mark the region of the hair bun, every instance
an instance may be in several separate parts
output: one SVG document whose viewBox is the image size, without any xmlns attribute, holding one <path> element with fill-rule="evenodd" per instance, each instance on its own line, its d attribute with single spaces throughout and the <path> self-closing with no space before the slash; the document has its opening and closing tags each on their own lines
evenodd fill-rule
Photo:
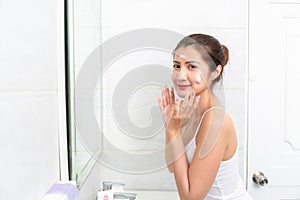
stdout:
<svg viewBox="0 0 300 200">
<path fill-rule="evenodd" d="M 224 68 L 227 64 L 229 59 L 229 52 L 228 48 L 224 45 L 221 45 L 223 50 L 224 58 L 222 65 Z"/>
</svg>

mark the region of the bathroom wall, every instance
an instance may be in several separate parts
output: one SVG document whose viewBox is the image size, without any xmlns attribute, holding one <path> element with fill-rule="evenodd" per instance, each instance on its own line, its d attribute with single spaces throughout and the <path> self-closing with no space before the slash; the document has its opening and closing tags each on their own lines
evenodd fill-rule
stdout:
<svg viewBox="0 0 300 200">
<path fill-rule="evenodd" d="M 30 1 L 2 0 L 0 4 L 0 69 L 0 98 L 1 124 L 0 128 L 1 164 L 0 168 L 2 180 L 0 184 L 0 199 L 40 199 L 53 183 L 60 179 L 66 179 L 66 159 L 62 159 L 66 154 L 60 154 L 65 142 L 65 126 L 63 86 L 64 79 L 63 42 L 63 2 L 59 0 L 54 1 L 50 0 L 46 1 L 28 0 Z M 82 42 L 80 57 L 76 62 L 82 63 L 97 44 L 125 31 L 142 28 L 158 28 L 169 29 L 184 34 L 199 32 L 212 34 L 229 47 L 231 55 L 231 60 L 225 71 L 224 84 L 226 96 L 226 108 L 234 119 L 239 136 L 240 172 L 244 176 L 245 159 L 244 155 L 246 131 L 245 122 L 245 81 L 247 65 L 246 57 L 247 17 L 247 1 L 233 0 L 224 2 L 220 0 L 206 1 L 184 1 L 169 1 L 105 0 L 101 1 L 100 17 L 89 10 L 97 8 L 99 0 L 81 1 L 81 6 L 76 8 L 82 10 L 80 34 L 85 36 L 86 40 Z M 97 188 L 98 169 L 102 172 L 99 182 L 103 180 L 113 180 L 125 182 L 127 189 L 169 190 L 175 189 L 173 178 L 165 169 L 156 172 L 140 175 L 118 172 L 102 165 L 97 164 L 93 169 L 82 188 L 91 197 L 89 186 Z M 125 151 L 150 152 L 154 151 L 153 146 L 149 146 L 138 143 L 126 143 Z M 124 71 L 119 70 L 114 82 L 110 82 L 111 86 L 115 85 L 131 63 L 123 59 Z M 114 121 L 106 121 L 106 130 L 111 133 L 110 127 L 115 127 Z M 108 109 L 104 114 L 107 120 L 112 120 Z M 159 137 L 155 149 L 163 143 L 163 138 Z M 86 199 L 85 192 L 81 192 L 80 199 Z M 114 79 L 107 73 L 109 81 Z M 101 17 L 101 27 L 97 22 Z M 104 143 L 104 151 L 109 152 Z M 140 58 L 146 58 L 144 53 Z M 111 96 L 107 95 L 107 101 Z"/>
<path fill-rule="evenodd" d="M 117 0 L 90 0 L 86 1 L 76 1 L 75 12 L 79 14 L 75 24 L 75 39 L 77 36 L 75 63 L 77 76 L 81 66 L 98 45 L 109 40 L 118 35 L 128 31 L 144 28 L 158 28 L 172 30 L 184 35 L 199 32 L 213 35 L 230 49 L 230 62 L 225 70 L 223 85 L 226 98 L 223 98 L 226 108 L 231 115 L 235 123 L 239 139 L 240 174 L 245 181 L 246 153 L 245 140 L 247 136 L 246 127 L 246 86 L 247 62 L 246 58 L 247 52 L 247 1 L 234 0 L 226 1 L 217 0 L 209 1 L 197 1 L 191 0 L 183 2 L 179 1 L 143 1 L 131 0 L 127 1 Z M 133 52 L 123 55 L 112 61 L 106 71 L 99 78 L 99 88 L 95 97 L 95 113 L 98 120 L 103 126 L 105 138 L 123 151 L 135 154 L 151 154 L 164 146 L 164 137 L 161 133 L 151 141 L 139 140 L 132 139 L 121 130 L 112 111 L 112 96 L 117 85 L 123 77 L 139 66 L 151 63 L 157 64 L 170 65 L 170 59 L 169 55 L 153 50 L 147 50 Z M 99 183 L 105 180 L 124 182 L 128 190 L 176 190 L 173 176 L 165 168 L 148 173 L 136 174 L 116 168 L 100 158 L 96 166 L 100 169 L 100 178 Z M 156 105 L 156 98 L 160 93 L 160 87 L 150 86 L 137 91 L 129 102 L 129 111 L 134 122 L 142 126 L 152 123 L 149 108 Z M 118 157 L 118 152 L 113 152 L 116 150 L 103 141 L 103 157 L 112 160 L 125 166 L 130 163 L 123 163 L 122 157 Z M 146 78 L 150 74 L 144 74 L 139 79 Z M 121 101 L 122 105 L 126 106 L 125 101 Z M 133 161 L 132 166 L 139 165 Z M 91 174 L 87 180 L 92 180 Z M 99 7 L 100 14 L 96 14 Z"/>
<path fill-rule="evenodd" d="M 132 0 L 128 1 L 118 0 L 103 0 L 101 8 L 101 27 L 102 41 L 106 41 L 111 38 L 126 31 L 143 28 L 159 28 L 172 30 L 184 35 L 199 32 L 213 35 L 229 48 L 230 54 L 230 61 L 225 70 L 223 83 L 225 95 L 225 106 L 227 110 L 231 115 L 234 121 L 238 135 L 239 143 L 238 149 L 240 161 L 240 173 L 245 181 L 246 153 L 246 146 L 245 140 L 247 136 L 246 127 L 246 84 L 247 62 L 246 58 L 247 52 L 247 0 L 234 0 L 224 1 L 220 0 L 206 1 L 193 1 L 195 0 L 182 1 L 176 0 L 171 2 L 164 0 L 144 1 Z M 125 152 L 131 152 L 134 154 L 150 154 L 163 147 L 164 141 L 163 135 L 159 135 L 155 141 L 148 143 L 143 140 L 128 139 L 128 135 L 124 134 L 117 123 L 111 109 L 112 96 L 115 88 L 121 79 L 136 67 L 153 62 L 156 64 L 170 64 L 168 58 L 163 58 L 162 54 L 157 54 L 157 51 L 146 51 L 123 55 L 114 61 L 104 75 L 103 79 L 104 83 L 103 92 L 106 101 L 104 101 L 104 133 L 106 137 Z M 176 188 L 174 183 L 173 176 L 164 169 L 149 173 L 135 174 L 124 172 L 104 163 L 105 165 L 101 165 L 101 181 L 106 180 L 111 180 L 125 182 L 127 189 L 152 190 L 173 190 Z M 132 112 L 132 120 L 141 125 L 151 124 L 151 118 L 148 106 L 156 105 L 156 97 L 160 94 L 159 87 L 143 88 L 138 95 L 141 100 L 137 104 L 138 108 L 133 106 L 127 109 Z M 122 158 L 118 157 L 118 153 L 113 153 L 114 149 L 104 143 L 103 154 L 122 162 Z M 156 58 L 148 58 L 149 54 L 156 56 Z M 141 79 L 147 77 L 147 75 L 139 77 Z M 138 165 L 138 163 L 132 163 L 132 165 Z M 147 107 L 145 100 L 149 104 Z"/>
<path fill-rule="evenodd" d="M 64 40 L 63 17 L 63 0 L 48 0 L 44 1 L 34 0 L 23 1 L 11 0 L 1 0 L 0 5 L 0 86 L 0 154 L 1 161 L 0 170 L 1 177 L 0 188 L 0 199 L 18 199 L 27 200 L 40 199 L 56 181 L 67 178 L 66 140 L 64 96 Z"/>
</svg>

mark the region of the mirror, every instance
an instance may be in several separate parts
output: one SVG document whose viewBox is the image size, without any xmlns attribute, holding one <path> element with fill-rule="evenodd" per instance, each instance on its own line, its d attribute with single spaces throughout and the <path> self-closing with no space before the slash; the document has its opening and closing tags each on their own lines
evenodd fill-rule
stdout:
<svg viewBox="0 0 300 200">
<path fill-rule="evenodd" d="M 96 163 L 96 158 L 101 152 L 101 148 L 100 146 L 89 148 L 88 144 L 84 140 L 89 128 L 85 127 L 87 131 L 79 130 L 81 129 L 77 126 L 83 122 L 84 114 L 79 112 L 76 113 L 76 96 L 81 95 L 81 90 L 78 90 L 78 75 L 84 63 L 91 52 L 99 45 L 101 40 L 100 21 L 100 0 L 94 0 L 82 1 L 78 0 L 66 0 L 67 21 L 68 67 L 67 72 L 68 70 L 68 116 L 69 120 L 68 124 L 69 130 L 69 158 L 70 156 L 69 164 L 70 178 L 76 181 L 79 188 L 83 185 L 89 173 Z M 95 112 L 101 117 L 101 98 L 98 94 L 95 98 L 99 98 L 98 105 L 95 105 Z"/>
<path fill-rule="evenodd" d="M 246 134 L 246 86 L 245 82 L 247 70 L 246 50 L 247 24 L 247 1 L 234 1 L 226 2 L 222 1 L 212 2 L 207 1 L 200 6 L 190 6 L 191 11 L 185 15 L 178 15 L 182 9 L 182 2 L 178 0 L 173 1 L 171 6 L 170 1 L 132 1 L 88 0 L 84 1 L 74 0 L 68 0 L 69 54 L 69 89 L 70 97 L 69 101 L 71 160 L 71 178 L 76 180 L 79 186 L 83 184 L 88 174 L 97 161 L 99 155 L 109 159 L 100 165 L 101 175 L 99 182 L 106 181 L 118 181 L 126 183 L 126 189 L 145 190 L 176 190 L 174 179 L 165 167 L 163 157 L 156 157 L 165 155 L 160 151 L 164 148 L 165 136 L 161 128 L 160 114 L 157 105 L 157 98 L 160 94 L 161 87 L 166 83 L 171 86 L 172 57 L 170 53 L 175 47 L 177 43 L 184 35 L 194 33 L 206 33 L 214 36 L 228 47 L 231 55 L 229 64 L 226 68 L 223 84 L 226 97 L 225 107 L 234 119 L 239 138 L 239 156 L 241 160 L 240 171 L 245 177 L 244 158 L 245 147 L 243 142 Z M 120 43 L 114 43 L 114 48 L 102 51 L 98 48 L 103 42 L 110 41 L 120 41 Z M 84 69 L 89 69 L 90 60 L 100 68 L 89 74 Z M 105 71 L 106 77 L 100 76 L 102 61 L 111 67 Z M 134 48 L 130 45 L 143 45 L 148 42 L 157 48 Z M 103 139 L 96 130 L 101 131 L 94 124 L 98 125 L 105 133 L 111 136 Z M 162 162 L 144 166 L 151 157 L 163 159 L 154 161 Z M 125 91 L 125 86 L 131 86 L 129 93 L 114 93 L 117 87 L 121 91 Z M 145 162 L 135 162 L 135 156 L 145 155 Z M 124 152 L 133 155 L 131 162 L 124 162 L 125 157 Z M 109 63 L 106 59 L 119 51 L 123 51 L 126 53 L 119 53 Z M 89 113 L 85 113 L 86 109 L 81 110 L 76 106 L 88 105 Z M 158 70 L 146 66 L 150 64 L 163 67 Z M 139 83 L 151 82 L 151 80 L 157 84 L 141 84 L 136 88 Z M 112 144 L 123 151 L 114 151 Z M 121 95 L 127 95 L 124 101 L 116 97 L 124 97 Z M 91 85 L 84 85 L 91 80 L 95 82 Z M 97 76 L 103 78 L 103 85 L 101 81 Z M 132 82 L 137 85 L 125 85 Z M 121 101 L 112 101 L 113 98 Z M 147 128 L 151 131 L 142 131 Z M 190 1 L 193 5 L 196 1 Z M 144 67 L 144 71 L 138 71 Z M 187 7 L 190 2 L 186 2 Z M 106 95 L 102 95 L 104 90 Z"/>
</svg>

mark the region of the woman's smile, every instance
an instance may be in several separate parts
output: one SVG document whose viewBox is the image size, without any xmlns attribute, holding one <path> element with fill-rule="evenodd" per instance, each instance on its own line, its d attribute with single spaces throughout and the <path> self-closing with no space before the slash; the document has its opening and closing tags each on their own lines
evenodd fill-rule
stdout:
<svg viewBox="0 0 300 200">
<path fill-rule="evenodd" d="M 189 88 L 190 87 L 191 87 L 190 83 L 189 85 L 181 84 L 179 84 L 177 85 L 179 90 L 185 90 Z"/>
</svg>

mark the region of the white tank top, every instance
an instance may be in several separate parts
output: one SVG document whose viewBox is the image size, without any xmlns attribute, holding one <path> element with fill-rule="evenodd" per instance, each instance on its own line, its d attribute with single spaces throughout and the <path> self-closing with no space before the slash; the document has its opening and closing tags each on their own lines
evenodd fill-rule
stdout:
<svg viewBox="0 0 300 200">
<path fill-rule="evenodd" d="M 239 174 L 239 162 L 237 152 L 233 155 L 230 159 L 225 161 L 221 161 L 221 163 L 215 179 L 205 199 L 206 200 L 252 200 L 245 188 L 241 178 Z M 196 148 L 196 144 L 195 140 L 196 134 L 195 134 L 191 141 L 185 146 L 186 155 L 189 165 L 193 158 Z M 197 133 L 201 123 L 204 116 L 209 110 L 216 109 L 224 109 L 220 107 L 212 107 L 204 112 L 201 119 L 196 132 Z"/>
</svg>

